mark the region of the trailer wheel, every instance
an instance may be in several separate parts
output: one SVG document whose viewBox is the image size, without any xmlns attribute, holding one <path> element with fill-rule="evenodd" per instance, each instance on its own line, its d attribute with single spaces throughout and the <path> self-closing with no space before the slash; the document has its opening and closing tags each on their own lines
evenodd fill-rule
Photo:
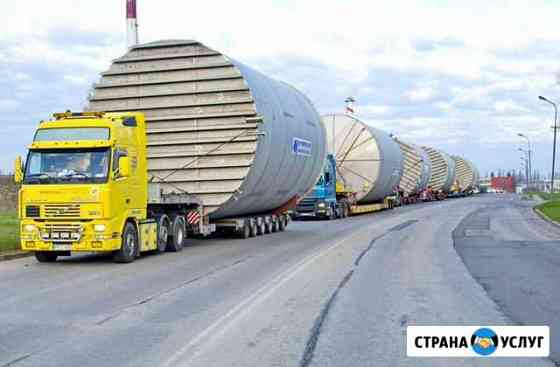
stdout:
<svg viewBox="0 0 560 367">
<path fill-rule="evenodd" d="M 279 226 L 279 222 L 277 217 L 273 217 L 272 219 L 271 230 L 273 233 L 278 232 Z"/>
<path fill-rule="evenodd" d="M 36 258 L 37 261 L 42 263 L 47 262 L 55 262 L 58 256 L 59 255 L 55 252 L 41 251 L 36 251 L 34 254 Z"/>
<path fill-rule="evenodd" d="M 270 218 L 269 218 L 270 220 L 266 222 L 265 223 L 265 234 L 268 234 L 272 233 L 272 227 L 273 227 L 272 223 L 272 219 Z"/>
<path fill-rule="evenodd" d="M 186 236 L 186 232 L 185 221 L 183 216 L 178 215 L 173 218 L 171 229 L 172 229 L 171 234 L 168 238 L 167 249 L 172 252 L 178 252 L 183 249 Z"/>
<path fill-rule="evenodd" d="M 264 235 L 266 232 L 266 226 L 265 222 L 263 218 L 261 218 L 260 224 L 257 225 L 257 235 Z"/>
<path fill-rule="evenodd" d="M 122 236 L 122 241 L 120 249 L 115 252 L 113 256 L 113 261 L 120 263 L 128 263 L 133 262 L 135 258 L 138 251 L 139 242 L 138 239 L 138 233 L 135 225 L 129 222 L 125 226 Z"/>
<path fill-rule="evenodd" d="M 168 216 L 164 214 L 156 217 L 157 223 L 157 249 L 158 253 L 162 253 L 166 250 L 170 232 L 170 220 Z"/>
<path fill-rule="evenodd" d="M 256 220 L 252 220 L 250 226 L 250 233 L 249 237 L 256 237 L 257 235 L 257 225 Z"/>
<path fill-rule="evenodd" d="M 244 224 L 242 229 L 238 231 L 238 234 L 240 238 L 245 239 L 249 238 L 251 233 L 251 225 L 249 221 L 245 219 Z"/>
<path fill-rule="evenodd" d="M 287 218 L 283 215 L 279 217 L 278 226 L 279 231 L 285 231 L 285 230 L 287 226 Z"/>
</svg>

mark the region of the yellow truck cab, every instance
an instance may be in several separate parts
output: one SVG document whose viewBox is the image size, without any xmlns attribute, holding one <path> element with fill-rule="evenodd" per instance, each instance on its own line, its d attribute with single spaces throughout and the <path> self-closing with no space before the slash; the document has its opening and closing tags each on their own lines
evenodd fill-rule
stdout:
<svg viewBox="0 0 560 367">
<path fill-rule="evenodd" d="M 22 183 L 19 195 L 19 214 L 21 221 L 21 249 L 34 252 L 38 261 L 43 262 L 55 261 L 58 256 L 68 255 L 72 252 L 112 252 L 117 262 L 131 262 L 141 251 L 158 250 L 157 232 L 155 220 L 147 220 L 148 189 L 147 184 L 145 119 L 142 113 L 99 113 L 95 112 L 77 113 L 66 112 L 54 115 L 54 119 L 40 123 L 29 149 L 24 169 L 19 158 L 16 162 L 16 180 Z M 165 245 L 160 244 L 159 250 L 165 250 Z"/>
</svg>

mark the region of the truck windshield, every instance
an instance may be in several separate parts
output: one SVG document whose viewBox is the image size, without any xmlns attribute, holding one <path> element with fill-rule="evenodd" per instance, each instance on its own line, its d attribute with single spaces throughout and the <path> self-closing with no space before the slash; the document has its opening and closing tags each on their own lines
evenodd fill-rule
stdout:
<svg viewBox="0 0 560 367">
<path fill-rule="evenodd" d="M 86 183 L 103 183 L 107 181 L 109 169 L 110 156 L 110 152 L 109 148 L 96 149 L 56 150 L 34 150 L 30 151 L 28 156 L 24 181 L 25 184 L 45 184 Z"/>
</svg>

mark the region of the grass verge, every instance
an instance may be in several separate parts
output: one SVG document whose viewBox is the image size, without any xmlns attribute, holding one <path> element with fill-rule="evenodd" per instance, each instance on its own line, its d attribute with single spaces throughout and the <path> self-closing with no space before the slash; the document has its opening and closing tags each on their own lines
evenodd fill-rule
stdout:
<svg viewBox="0 0 560 367">
<path fill-rule="evenodd" d="M 15 213 L 0 213 L 0 252 L 5 251 L 16 250 L 20 248 L 19 235 L 19 220 Z"/>
<path fill-rule="evenodd" d="M 556 201 L 551 201 L 541 204 L 535 207 L 539 210 L 547 217 L 552 220 L 558 222 L 560 222 L 560 200 L 554 200 Z"/>
</svg>

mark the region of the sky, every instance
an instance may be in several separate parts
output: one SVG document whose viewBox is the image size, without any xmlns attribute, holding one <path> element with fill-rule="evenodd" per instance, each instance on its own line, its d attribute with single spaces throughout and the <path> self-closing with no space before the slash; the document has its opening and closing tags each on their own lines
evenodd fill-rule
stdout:
<svg viewBox="0 0 560 367">
<path fill-rule="evenodd" d="M 558 27 L 560 0 L 502 1 L 480 0 L 458 1 L 428 0 L 421 1 L 293 0 L 226 1 L 138 0 L 141 42 L 169 39 L 189 39 L 199 41 L 270 76 L 290 83 L 307 95 L 321 114 L 343 111 L 345 97 L 354 96 L 356 115 L 369 124 L 415 144 L 428 145 L 471 160 L 483 174 L 500 169 L 520 169 L 522 162 L 518 147 L 526 147 L 527 142 L 516 134 L 523 133 L 530 138 L 534 153 L 533 168 L 550 173 L 554 114 L 553 106 L 538 100 L 538 94 L 560 103 L 560 34 Z M 1 0 L 0 17 L 0 170 L 11 171 L 15 155 L 24 154 L 39 121 L 50 117 L 53 112 L 84 109 L 91 86 L 114 59 L 125 53 L 125 0 Z"/>
</svg>

